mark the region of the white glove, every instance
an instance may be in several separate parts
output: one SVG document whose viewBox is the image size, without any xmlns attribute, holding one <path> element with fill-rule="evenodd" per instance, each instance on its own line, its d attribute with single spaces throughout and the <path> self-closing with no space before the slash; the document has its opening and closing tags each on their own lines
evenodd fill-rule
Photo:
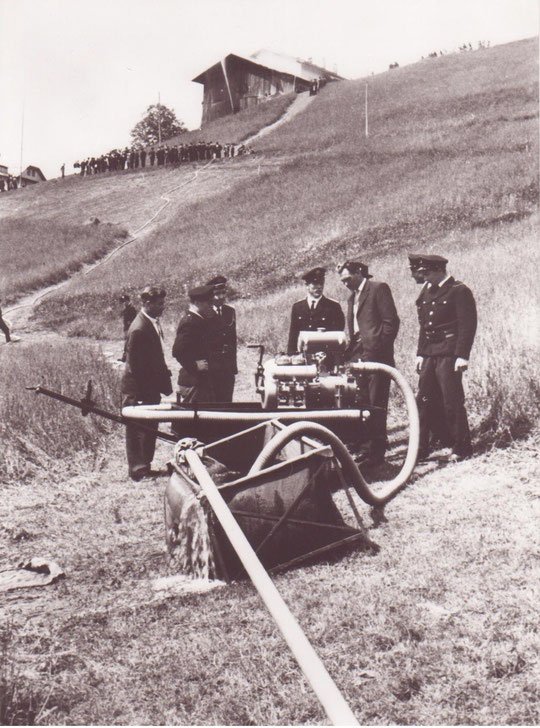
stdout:
<svg viewBox="0 0 540 728">
<path fill-rule="evenodd" d="M 421 371 L 424 359 L 421 355 L 416 357 L 415 368 L 418 375 Z"/>
<path fill-rule="evenodd" d="M 468 366 L 468 360 L 460 357 L 457 357 L 455 363 L 454 370 L 457 372 L 463 371 L 467 370 Z"/>
<path fill-rule="evenodd" d="M 208 361 L 206 360 L 196 360 L 196 364 L 198 371 L 202 372 L 207 371 L 208 371 Z"/>
</svg>

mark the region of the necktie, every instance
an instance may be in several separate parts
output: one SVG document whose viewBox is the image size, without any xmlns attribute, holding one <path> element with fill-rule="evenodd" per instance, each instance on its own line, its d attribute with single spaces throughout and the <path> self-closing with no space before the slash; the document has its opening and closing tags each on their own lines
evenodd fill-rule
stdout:
<svg viewBox="0 0 540 728">
<path fill-rule="evenodd" d="M 163 342 L 164 339 L 163 332 L 159 319 L 159 318 L 156 318 L 156 324 L 157 328 L 160 338 Z"/>
<path fill-rule="evenodd" d="M 311 313 L 313 313 L 315 309 L 316 305 L 316 302 L 313 300 L 312 300 L 310 305 L 310 309 Z"/>
</svg>

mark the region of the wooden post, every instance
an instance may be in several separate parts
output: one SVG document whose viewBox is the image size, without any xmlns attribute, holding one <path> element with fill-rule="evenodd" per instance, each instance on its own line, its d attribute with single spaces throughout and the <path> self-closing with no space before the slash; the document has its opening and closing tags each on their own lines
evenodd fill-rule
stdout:
<svg viewBox="0 0 540 728">
<path fill-rule="evenodd" d="M 369 135 L 368 120 L 368 83 L 366 80 L 365 87 L 365 135 L 366 139 Z"/>
<path fill-rule="evenodd" d="M 185 457 L 194 474 L 251 580 L 281 632 L 303 672 L 333 724 L 348 726 L 359 725 L 355 716 L 281 596 L 222 497 L 196 452 L 192 450 L 186 450 Z"/>
<path fill-rule="evenodd" d="M 162 137 L 161 136 L 161 114 L 160 105 L 161 107 L 160 100 L 160 92 L 158 92 L 158 142 L 161 146 Z"/>
</svg>

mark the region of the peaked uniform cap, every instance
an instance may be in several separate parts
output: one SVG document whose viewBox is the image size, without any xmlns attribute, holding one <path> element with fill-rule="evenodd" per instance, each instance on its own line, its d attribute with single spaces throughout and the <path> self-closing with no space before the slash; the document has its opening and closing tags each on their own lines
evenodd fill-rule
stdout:
<svg viewBox="0 0 540 728">
<path fill-rule="evenodd" d="M 227 278 L 222 275 L 218 275 L 206 282 L 206 286 L 211 286 L 215 289 L 219 289 L 224 288 L 227 282 Z"/>
<path fill-rule="evenodd" d="M 417 267 L 427 270 L 435 270 L 444 269 L 449 260 L 444 257 L 439 255 L 420 255 L 418 259 Z"/>
<path fill-rule="evenodd" d="M 326 270 L 324 267 L 319 266 L 312 269 L 303 274 L 302 278 L 306 283 L 319 282 L 324 281 Z"/>
<path fill-rule="evenodd" d="M 188 294 L 190 299 L 193 301 L 206 301 L 210 300 L 213 296 L 214 290 L 214 286 L 210 285 L 203 285 L 205 286 L 200 286 L 190 289 Z"/>
<path fill-rule="evenodd" d="M 418 253 L 408 253 L 408 258 L 411 265 L 418 265 L 420 260 L 424 257 L 426 257 L 422 254 Z"/>
</svg>

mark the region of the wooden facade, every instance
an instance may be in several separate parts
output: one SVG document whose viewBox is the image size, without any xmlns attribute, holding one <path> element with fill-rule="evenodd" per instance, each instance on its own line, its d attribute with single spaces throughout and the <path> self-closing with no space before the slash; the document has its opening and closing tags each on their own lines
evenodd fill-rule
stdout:
<svg viewBox="0 0 540 728">
<path fill-rule="evenodd" d="M 311 63 L 260 51 L 261 58 L 256 54 L 249 59 L 234 54 L 230 54 L 192 80 L 204 85 L 202 125 L 217 118 L 245 109 L 275 96 L 292 92 L 301 92 L 309 89 L 313 81 L 319 78 L 326 81 L 341 80 L 341 77 Z M 266 66 L 261 60 L 271 61 Z"/>
</svg>

